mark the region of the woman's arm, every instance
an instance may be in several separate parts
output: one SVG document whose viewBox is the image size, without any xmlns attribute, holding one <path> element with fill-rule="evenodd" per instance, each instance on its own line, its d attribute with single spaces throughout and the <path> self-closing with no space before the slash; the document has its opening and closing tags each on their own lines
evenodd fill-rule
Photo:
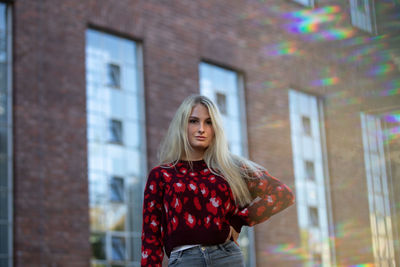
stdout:
<svg viewBox="0 0 400 267">
<path fill-rule="evenodd" d="M 242 225 L 252 226 L 267 220 L 273 215 L 283 210 L 293 204 L 294 204 L 294 195 L 288 187 L 276 178 L 272 176 L 266 171 L 261 171 L 252 179 L 247 179 L 246 182 L 253 200 L 249 205 L 243 208 L 239 208 L 234 211 L 234 214 L 231 218 L 231 224 L 238 233 Z"/>
<path fill-rule="evenodd" d="M 163 242 L 162 215 L 163 189 L 163 181 L 161 173 L 154 169 L 150 172 L 144 192 L 143 215 L 142 242 L 142 253 L 141 266 L 154 266 L 161 267 L 164 254 L 163 249 Z"/>
</svg>

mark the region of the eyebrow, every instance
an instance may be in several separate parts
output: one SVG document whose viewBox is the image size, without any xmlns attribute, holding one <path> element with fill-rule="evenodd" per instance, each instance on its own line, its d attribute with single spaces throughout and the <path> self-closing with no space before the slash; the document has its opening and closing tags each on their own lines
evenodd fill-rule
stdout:
<svg viewBox="0 0 400 267">
<path fill-rule="evenodd" d="M 200 119 L 198 117 L 194 116 L 190 116 L 189 119 Z M 204 120 L 212 119 L 211 118 L 211 117 L 209 117 Z"/>
</svg>

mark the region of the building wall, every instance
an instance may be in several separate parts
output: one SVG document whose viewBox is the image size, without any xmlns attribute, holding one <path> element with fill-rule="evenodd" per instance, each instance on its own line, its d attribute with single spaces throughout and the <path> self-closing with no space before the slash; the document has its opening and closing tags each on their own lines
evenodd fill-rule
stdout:
<svg viewBox="0 0 400 267">
<path fill-rule="evenodd" d="M 87 182 L 87 167 L 85 97 L 85 30 L 91 27 L 133 39 L 143 44 L 146 111 L 146 125 L 149 169 L 155 165 L 158 145 L 177 107 L 187 95 L 198 92 L 198 65 L 201 60 L 236 70 L 244 75 L 248 134 L 249 156 L 295 190 L 290 132 L 288 89 L 300 90 L 317 96 L 323 101 L 326 127 L 328 168 L 330 180 L 337 263 L 343 266 L 373 262 L 369 224 L 368 200 L 364 168 L 359 111 L 374 111 L 399 105 L 399 95 L 382 94 L 385 82 L 399 77 L 398 69 L 374 73 L 372 67 L 381 64 L 392 64 L 371 52 L 350 61 L 352 55 L 367 45 L 377 45 L 368 34 L 351 27 L 347 5 L 340 6 L 334 1 L 320 1 L 316 9 L 327 16 L 327 22 L 319 24 L 321 31 L 299 32 L 292 28 L 298 25 L 297 15 L 315 25 L 317 13 L 290 1 L 273 0 L 263 1 L 145 1 L 123 0 L 118 1 L 92 0 L 85 1 L 17 0 L 14 4 L 14 129 L 15 235 L 15 266 L 88 266 L 90 257 Z M 306 259 L 301 244 L 296 209 L 292 207 L 263 224 L 255 227 L 257 266 L 296 266 Z M 332 29 L 346 28 L 347 32 L 329 37 L 319 34 L 325 28 Z"/>
</svg>

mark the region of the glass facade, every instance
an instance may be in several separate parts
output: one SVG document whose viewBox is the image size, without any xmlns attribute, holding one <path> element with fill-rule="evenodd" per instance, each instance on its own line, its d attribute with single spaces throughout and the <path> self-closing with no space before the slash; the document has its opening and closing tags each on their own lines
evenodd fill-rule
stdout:
<svg viewBox="0 0 400 267">
<path fill-rule="evenodd" d="M 296 2 L 305 6 L 312 7 L 314 6 L 314 0 L 294 0 L 292 1 Z"/>
<path fill-rule="evenodd" d="M 351 21 L 353 25 L 361 29 L 370 33 L 374 34 L 376 33 L 376 29 L 374 1 L 366 0 L 350 0 Z"/>
<path fill-rule="evenodd" d="M 237 72 L 203 62 L 199 64 L 200 87 L 200 94 L 204 95 L 208 97 L 217 104 L 222 116 L 225 129 L 229 129 L 229 135 L 227 135 L 228 142 L 231 152 L 237 155 L 243 156 L 247 156 L 247 141 L 243 89 L 243 82 L 241 77 Z M 241 232 L 240 237 L 238 241 L 243 252 L 248 266 L 255 266 L 255 260 L 253 228 L 244 227 Z"/>
<path fill-rule="evenodd" d="M 13 202 L 12 155 L 12 97 L 11 74 L 11 9 L 5 4 L 0 2 L 0 267 L 9 267 L 13 266 L 12 258 L 13 252 L 13 234 L 13 206 Z"/>
<path fill-rule="evenodd" d="M 89 29 L 87 33 L 86 57 L 87 105 L 88 174 L 89 184 L 89 201 L 92 256 L 92 266 L 140 266 L 141 254 L 141 240 L 142 196 L 146 170 L 146 165 L 144 123 L 144 99 L 142 78 L 143 76 L 140 46 L 136 42 L 95 30 Z"/>
<path fill-rule="evenodd" d="M 328 190 L 329 183 L 326 171 L 326 161 L 324 158 L 324 139 L 322 113 L 318 100 L 315 96 L 310 95 L 296 91 L 290 89 L 289 95 L 290 121 L 296 191 L 296 204 L 301 235 L 302 242 L 302 246 L 307 249 L 308 258 L 305 266 L 334 266 L 333 246 L 330 242 L 330 235 L 331 217 L 329 208 L 330 204 Z"/>
<path fill-rule="evenodd" d="M 393 204 L 390 188 L 392 188 L 386 165 L 384 138 L 385 133 L 382 129 L 381 119 L 377 116 L 361 113 L 361 120 L 363 136 L 364 156 L 368 193 L 371 229 L 372 236 L 373 250 L 376 266 L 396 266 L 395 257 L 394 234 L 394 226 L 392 220 L 392 214 L 391 207 Z"/>
</svg>

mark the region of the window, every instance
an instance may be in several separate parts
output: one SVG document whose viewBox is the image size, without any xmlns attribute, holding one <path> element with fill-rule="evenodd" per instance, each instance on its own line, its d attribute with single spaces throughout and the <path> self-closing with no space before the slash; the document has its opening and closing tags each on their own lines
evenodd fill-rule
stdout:
<svg viewBox="0 0 400 267">
<path fill-rule="evenodd" d="M 330 207 L 329 184 L 329 180 L 326 170 L 326 161 L 324 158 L 324 138 L 321 102 L 314 96 L 293 90 L 289 90 L 289 99 L 291 135 L 293 153 L 293 158 L 297 199 L 298 222 L 301 230 L 304 235 L 301 236 L 303 242 L 307 247 L 304 248 L 308 255 L 307 262 L 314 266 L 334 266 L 334 246 L 329 239 L 332 222 L 331 210 L 327 209 Z"/>
<path fill-rule="evenodd" d="M 124 196 L 124 179 L 121 177 L 113 177 L 111 178 L 110 189 L 110 201 L 115 202 L 123 202 L 125 197 Z"/>
<path fill-rule="evenodd" d="M 246 126 L 244 104 L 242 77 L 237 72 L 216 66 L 208 63 L 203 62 L 199 64 L 200 88 L 200 93 L 208 97 L 216 103 L 221 112 L 225 130 L 228 129 L 230 134 L 227 137 L 230 150 L 235 154 L 244 156 L 246 153 L 247 145 Z M 239 241 L 246 260 L 247 266 L 255 266 L 254 243 L 253 233 L 251 228 L 244 227 L 241 232 Z"/>
<path fill-rule="evenodd" d="M 295 2 L 308 7 L 313 7 L 314 5 L 314 0 L 294 0 L 294 2 Z"/>
<path fill-rule="evenodd" d="M 311 136 L 311 122 L 309 117 L 303 116 L 302 117 L 302 123 L 303 133 L 308 136 Z"/>
<path fill-rule="evenodd" d="M 12 160 L 13 156 L 12 139 L 12 130 L 13 126 L 12 115 L 12 89 L 10 76 L 11 76 L 11 14 L 11 8 L 5 4 L 0 2 L 0 267 L 13 267 L 13 199 Z"/>
<path fill-rule="evenodd" d="M 395 259 L 395 249 L 393 232 L 395 227 L 392 221 L 392 216 L 391 205 L 395 204 L 392 199 L 390 189 L 392 188 L 386 165 L 384 138 L 385 133 L 382 129 L 381 119 L 377 116 L 362 113 L 361 118 L 363 138 L 364 154 L 369 203 L 371 229 L 375 262 L 375 266 L 396 266 Z"/>
<path fill-rule="evenodd" d="M 91 234 L 90 239 L 92 253 L 91 266 L 117 266 L 122 267 L 139 266 L 141 258 L 142 195 L 146 173 L 145 151 L 144 116 L 141 53 L 140 45 L 133 41 L 95 30 L 87 29 L 86 64 L 88 163 L 90 227 Z"/>
<path fill-rule="evenodd" d="M 306 159 L 305 163 L 305 167 L 306 179 L 310 180 L 315 181 L 315 177 L 314 162 L 310 161 L 307 161 Z"/>
<path fill-rule="evenodd" d="M 109 63 L 107 66 L 108 72 L 107 70 L 107 75 L 108 81 L 107 85 L 116 88 L 120 88 L 120 80 L 121 82 L 120 74 L 121 76 L 120 70 L 120 66 L 116 64 Z"/>
<path fill-rule="evenodd" d="M 374 34 L 378 33 L 377 32 L 376 28 L 375 9 L 374 1 L 366 0 L 350 0 L 350 4 L 351 18 L 352 24 L 360 29 L 368 32 Z"/>
<path fill-rule="evenodd" d="M 123 144 L 123 138 L 122 136 L 123 134 L 122 122 L 119 120 L 111 119 L 109 125 L 110 137 L 109 141 L 113 143 Z"/>
<path fill-rule="evenodd" d="M 219 109 L 222 114 L 227 115 L 227 109 L 226 104 L 227 106 L 226 99 L 226 95 L 222 93 L 216 93 L 217 104 Z"/>
</svg>

